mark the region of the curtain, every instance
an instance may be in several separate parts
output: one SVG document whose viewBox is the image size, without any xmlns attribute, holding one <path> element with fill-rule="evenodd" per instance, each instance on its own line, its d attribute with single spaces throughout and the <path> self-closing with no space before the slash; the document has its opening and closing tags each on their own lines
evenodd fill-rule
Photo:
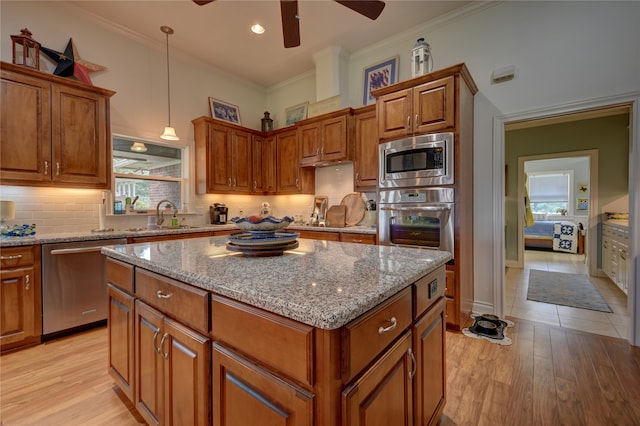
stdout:
<svg viewBox="0 0 640 426">
<path fill-rule="evenodd" d="M 528 191 L 528 176 L 525 172 L 525 186 L 524 190 L 525 194 L 524 198 L 525 208 L 525 227 L 529 227 L 533 226 L 535 222 L 533 216 L 530 206 L 530 201 Z"/>
</svg>

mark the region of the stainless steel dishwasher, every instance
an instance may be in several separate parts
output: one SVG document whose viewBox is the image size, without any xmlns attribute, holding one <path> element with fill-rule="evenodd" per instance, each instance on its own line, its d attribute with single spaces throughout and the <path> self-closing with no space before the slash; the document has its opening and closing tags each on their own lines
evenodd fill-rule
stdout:
<svg viewBox="0 0 640 426">
<path fill-rule="evenodd" d="M 52 337 L 63 331 L 99 322 L 105 321 L 107 317 L 107 297 L 105 273 L 105 256 L 100 253 L 101 246 L 126 244 L 126 239 L 110 239 L 49 244 L 43 244 L 42 255 L 43 338 Z"/>
</svg>

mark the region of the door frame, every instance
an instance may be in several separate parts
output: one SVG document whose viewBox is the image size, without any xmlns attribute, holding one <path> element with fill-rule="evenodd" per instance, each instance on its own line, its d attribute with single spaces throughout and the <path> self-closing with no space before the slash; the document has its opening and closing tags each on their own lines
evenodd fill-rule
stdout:
<svg viewBox="0 0 640 426">
<path fill-rule="evenodd" d="M 494 117 L 493 129 L 493 194 L 495 213 L 493 220 L 493 239 L 494 312 L 501 317 L 504 317 L 505 297 L 505 238 L 504 234 L 505 224 L 504 189 L 505 181 L 504 171 L 505 151 L 505 125 L 514 122 L 546 118 L 623 105 L 629 106 L 629 132 L 630 144 L 629 167 L 629 188 L 640 188 L 640 91 L 626 94 L 577 102 L 546 108 Z M 630 190 L 629 197 L 631 261 L 630 270 L 631 284 L 629 288 L 629 331 L 628 340 L 631 345 L 640 346 L 640 289 L 638 285 L 640 266 L 640 232 L 634 232 L 640 229 L 640 195 Z"/>
</svg>

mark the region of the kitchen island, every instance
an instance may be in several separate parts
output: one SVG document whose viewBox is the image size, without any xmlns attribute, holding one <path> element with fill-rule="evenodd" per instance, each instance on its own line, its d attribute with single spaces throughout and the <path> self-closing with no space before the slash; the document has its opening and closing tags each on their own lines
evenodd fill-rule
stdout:
<svg viewBox="0 0 640 426">
<path fill-rule="evenodd" d="M 214 237 L 105 247 L 109 293 L 110 374 L 149 424 L 196 424 L 243 425 L 247 424 L 354 425 L 376 419 L 385 424 L 435 424 L 445 403 L 444 348 L 444 266 L 451 256 L 446 252 L 301 239 L 298 247 L 273 257 L 251 257 L 227 250 L 227 237 Z"/>
</svg>

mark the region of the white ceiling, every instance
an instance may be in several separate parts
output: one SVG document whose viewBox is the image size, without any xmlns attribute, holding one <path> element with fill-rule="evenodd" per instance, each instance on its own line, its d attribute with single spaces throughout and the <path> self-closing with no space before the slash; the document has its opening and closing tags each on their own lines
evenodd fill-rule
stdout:
<svg viewBox="0 0 640 426">
<path fill-rule="evenodd" d="M 190 0 L 121 1 L 117 0 L 89 0 L 68 2 L 135 38 L 151 40 L 165 45 L 165 34 L 160 31 L 160 26 L 167 25 L 173 28 L 175 33 L 169 37 L 170 53 L 179 50 L 216 68 L 263 87 L 268 87 L 315 68 L 312 55 L 330 46 L 340 46 L 349 52 L 354 52 L 466 5 L 471 1 L 387 0 L 385 8 L 377 20 L 373 21 L 331 0 L 299 0 L 301 46 L 287 49 L 283 47 L 279 0 L 218 0 L 203 6 L 198 6 Z M 248 27 L 257 22 L 267 29 L 264 35 L 259 36 L 252 33 Z"/>
</svg>

